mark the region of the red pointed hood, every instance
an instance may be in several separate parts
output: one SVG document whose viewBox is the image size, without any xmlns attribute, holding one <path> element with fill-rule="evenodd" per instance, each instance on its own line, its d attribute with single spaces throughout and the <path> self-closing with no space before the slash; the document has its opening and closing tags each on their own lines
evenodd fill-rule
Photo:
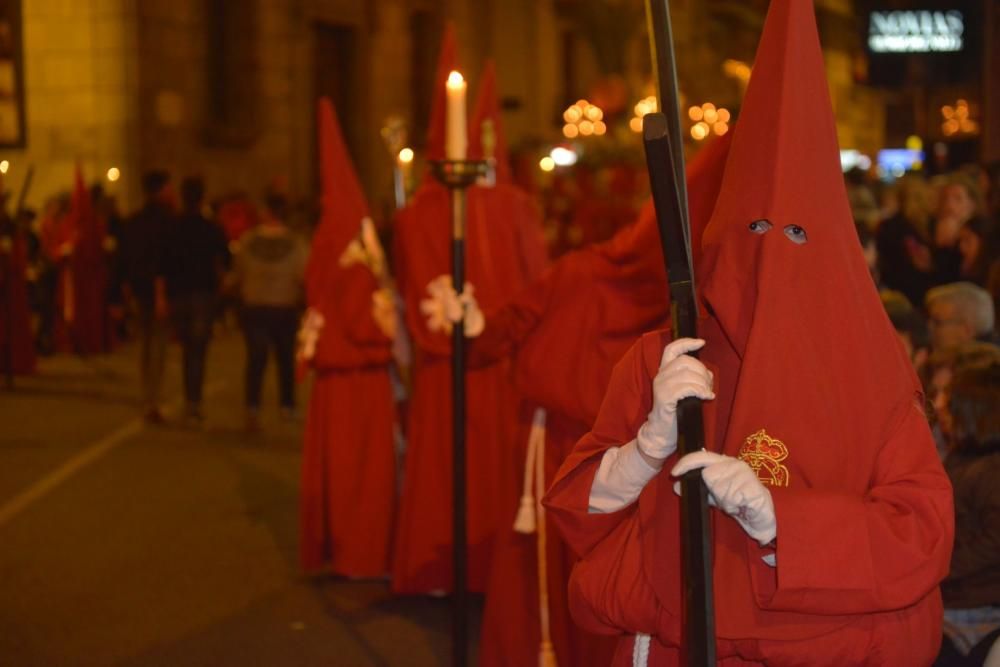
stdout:
<svg viewBox="0 0 1000 667">
<path fill-rule="evenodd" d="M 717 371 L 716 399 L 705 404 L 706 448 L 734 456 L 767 458 L 757 475 L 777 494 L 813 490 L 862 497 L 870 487 L 872 465 L 884 443 L 911 408 L 921 388 L 882 308 L 855 232 L 840 168 L 835 126 L 812 4 L 809 0 L 772 0 L 730 151 L 717 204 L 705 232 L 696 271 L 700 296 L 707 305 L 699 333 L 708 341 L 701 357 Z M 759 549 L 734 522 L 713 516 L 715 590 L 726 591 L 726 605 L 717 607 L 717 634 L 722 638 L 799 639 L 827 633 L 847 622 L 841 617 L 766 612 L 746 575 L 760 559 Z M 659 564 L 651 575 L 658 598 L 670 607 L 680 601 L 676 503 L 657 504 L 657 535 L 651 561 Z M 672 497 L 669 476 L 661 476 L 657 497 Z"/>
<path fill-rule="evenodd" d="M 369 207 L 348 152 L 341 129 L 331 102 L 326 98 L 320 98 L 318 105 L 318 129 L 321 196 L 321 218 L 313 239 L 307 276 L 310 293 L 320 287 L 321 275 L 329 268 L 336 265 L 341 254 L 350 242 L 360 232 L 362 219 L 369 216 Z"/>
<path fill-rule="evenodd" d="M 488 60 L 481 74 L 478 93 L 469 131 L 469 159 L 486 159 L 491 157 L 496 159 L 496 183 L 511 183 L 511 168 L 498 100 L 495 66 L 493 60 Z M 491 141 L 493 146 L 485 145 Z"/>
<path fill-rule="evenodd" d="M 440 48 L 435 76 L 429 124 L 426 137 L 426 154 L 427 160 L 441 160 L 445 158 L 447 97 L 446 84 L 449 73 L 458 67 L 457 48 L 454 23 L 448 22 L 445 27 Z"/>
<path fill-rule="evenodd" d="M 701 265 L 698 269 L 701 292 L 735 353 L 746 360 L 780 350 L 789 367 L 822 373 L 833 367 L 846 371 L 860 361 L 875 364 L 864 371 L 883 370 L 899 384 L 898 391 L 909 398 L 917 384 L 907 361 L 899 357 L 896 340 L 867 269 L 855 231 L 840 168 L 836 131 L 812 4 L 809 0 L 772 0 L 726 167 L 720 197 L 703 237 Z M 872 393 L 884 395 L 883 379 Z"/>
<path fill-rule="evenodd" d="M 369 216 L 369 207 L 351 160 L 331 102 L 324 98 L 319 101 L 318 114 L 322 208 L 321 220 L 313 238 L 306 278 L 307 303 L 322 314 L 324 323 L 319 333 L 312 365 L 321 370 L 378 366 L 385 366 L 391 356 L 390 341 L 378 330 L 371 316 L 372 293 L 378 288 L 377 278 L 364 263 L 341 262 L 346 250 L 360 236 L 363 219 Z"/>
</svg>

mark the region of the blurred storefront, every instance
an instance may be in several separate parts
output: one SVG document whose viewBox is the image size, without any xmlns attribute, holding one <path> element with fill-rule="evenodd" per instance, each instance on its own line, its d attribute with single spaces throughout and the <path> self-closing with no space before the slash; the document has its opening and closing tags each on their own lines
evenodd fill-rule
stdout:
<svg viewBox="0 0 1000 667">
<path fill-rule="evenodd" d="M 996 68 L 990 66 L 993 26 L 997 21 L 995 3 L 988 0 L 924 0 L 918 2 L 895 0 L 867 0 L 859 4 L 865 42 L 865 58 L 858 73 L 858 80 L 881 89 L 886 101 L 885 143 L 888 148 L 920 145 L 925 155 L 924 168 L 933 173 L 949 170 L 965 163 L 998 157 L 997 151 L 989 146 L 986 133 L 996 100 Z"/>
</svg>

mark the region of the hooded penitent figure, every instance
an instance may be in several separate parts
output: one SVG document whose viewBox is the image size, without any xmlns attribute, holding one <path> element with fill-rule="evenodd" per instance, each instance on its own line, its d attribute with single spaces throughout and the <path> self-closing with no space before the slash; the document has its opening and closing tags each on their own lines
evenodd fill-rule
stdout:
<svg viewBox="0 0 1000 667">
<path fill-rule="evenodd" d="M 366 243 L 364 251 L 358 251 L 362 230 L 369 209 L 349 157 L 332 105 L 323 98 L 318 108 L 322 199 L 322 217 L 313 239 L 306 278 L 308 309 L 300 335 L 300 362 L 305 361 L 316 371 L 305 429 L 301 500 L 301 564 L 306 572 L 329 571 L 356 577 L 383 576 L 389 569 L 389 548 L 396 492 L 393 430 L 395 415 L 389 372 L 392 328 L 376 317 L 374 308 L 384 266 L 376 244 Z"/>
<path fill-rule="evenodd" d="M 106 225 L 95 209 L 90 193 L 85 184 L 81 168 L 77 166 L 69 216 L 73 218 L 76 231 L 76 241 L 69 263 L 69 270 L 72 282 L 73 320 L 69 322 L 76 351 L 81 354 L 95 354 L 109 351 L 111 344 L 110 322 L 107 305 L 108 261 L 104 245 L 106 234 Z"/>
<path fill-rule="evenodd" d="M 808 0 L 772 0 L 720 193 L 695 263 L 702 307 L 703 364 L 687 354 L 702 345 L 688 338 L 672 342 L 664 331 L 645 335 L 615 367 L 597 421 L 564 464 L 545 501 L 551 516 L 582 559 L 573 572 L 569 592 L 574 619 L 586 629 L 621 635 L 615 664 L 679 665 L 682 641 L 679 516 L 673 476 L 699 467 L 717 509 L 711 510 L 717 649 L 721 665 L 929 665 L 940 642 L 941 606 L 938 584 L 947 571 L 953 531 L 951 489 L 941 468 L 923 412 L 920 386 L 885 315 L 857 244 L 839 165 L 835 130 L 812 7 Z M 676 460 L 676 403 L 687 395 L 705 399 L 706 449 Z"/>
<path fill-rule="evenodd" d="M 444 330 L 429 327 L 420 310 L 430 283 L 450 271 L 451 225 L 449 192 L 428 177 L 398 218 L 394 260 L 414 349 L 413 388 L 408 412 L 407 453 L 392 572 L 394 590 L 407 594 L 450 589 L 452 582 L 451 569 L 451 335 Z M 508 509 L 495 502 L 503 489 L 515 485 L 513 466 L 504 466 L 517 437 L 519 398 L 514 388 L 511 364 L 505 359 L 467 373 L 467 441 L 469 573 L 470 590 L 484 590 L 493 536 L 500 525 L 509 525 Z M 546 259 L 538 212 L 524 193 L 501 180 L 493 187 L 472 187 L 467 191 L 466 276 L 484 307 L 496 307 L 508 300 L 543 270 Z M 445 78 L 454 65 L 454 37 L 449 27 L 439 59 L 427 152 L 431 159 L 443 157 Z M 493 114 L 493 136 L 501 136 L 498 114 Z M 497 155 L 499 176 L 507 158 Z M 470 127 L 474 140 L 482 125 Z"/>
<path fill-rule="evenodd" d="M 509 488 L 500 499 L 510 520 L 500 527 L 487 590 L 479 663 L 485 667 L 533 664 L 547 639 L 559 666 L 607 666 L 616 641 L 581 630 L 570 620 L 566 591 L 574 556 L 557 533 L 546 529 L 544 512 L 536 512 L 525 535 L 525 512 L 531 513 L 538 480 L 545 489 L 577 440 L 585 434 L 596 417 L 614 363 L 643 332 L 662 326 L 668 319 L 668 289 L 654 212 L 650 203 L 635 222 L 608 241 L 558 258 L 543 274 L 503 307 L 485 316 L 485 330 L 470 344 L 470 362 L 477 366 L 511 354 L 514 361 L 516 385 L 526 402 L 545 411 L 543 425 L 523 419 L 519 438 L 509 457 L 521 480 L 527 467 L 524 487 Z M 729 141 L 725 136 L 706 147 L 687 168 L 693 225 L 698 230 L 708 221 L 718 192 Z M 539 569 L 539 541 L 544 543 L 546 563 Z M 539 583 L 546 581 L 547 601 L 539 598 Z M 549 631 L 546 638 L 541 619 L 547 614 Z"/>
</svg>

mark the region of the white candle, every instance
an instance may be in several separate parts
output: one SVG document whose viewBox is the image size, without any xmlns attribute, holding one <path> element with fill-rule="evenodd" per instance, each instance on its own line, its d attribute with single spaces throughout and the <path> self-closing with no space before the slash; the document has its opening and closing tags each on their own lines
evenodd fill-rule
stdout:
<svg viewBox="0 0 1000 667">
<path fill-rule="evenodd" d="M 456 71 L 452 71 L 448 77 L 446 85 L 447 92 L 446 139 L 446 158 L 450 160 L 465 160 L 467 156 L 466 90 L 467 85 L 462 75 Z"/>
</svg>

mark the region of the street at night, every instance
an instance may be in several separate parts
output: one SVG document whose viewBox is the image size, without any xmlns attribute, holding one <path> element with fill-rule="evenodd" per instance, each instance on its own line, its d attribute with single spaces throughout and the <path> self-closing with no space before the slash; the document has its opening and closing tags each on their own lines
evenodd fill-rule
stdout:
<svg viewBox="0 0 1000 667">
<path fill-rule="evenodd" d="M 301 424 L 282 424 L 276 409 L 262 412 L 262 433 L 246 437 L 238 408 L 242 383 L 242 340 L 231 332 L 213 347 L 206 390 L 212 404 L 202 430 L 187 428 L 176 419 L 179 372 L 175 363 L 168 374 L 170 419 L 165 427 L 147 427 L 135 415 L 135 350 L 129 346 L 95 360 L 61 357 L 45 361 L 38 375 L 17 380 L 17 392 L 3 396 L 0 407 L 0 595 L 0 664 L 24 667 L 36 665 L 338 665 L 383 667 L 440 664 L 448 653 L 449 601 L 420 596 L 391 598 L 384 582 L 350 582 L 332 577 L 306 578 L 298 570 L 298 483 L 301 454 Z M 265 392 L 265 406 L 274 403 L 273 392 Z"/>
</svg>

